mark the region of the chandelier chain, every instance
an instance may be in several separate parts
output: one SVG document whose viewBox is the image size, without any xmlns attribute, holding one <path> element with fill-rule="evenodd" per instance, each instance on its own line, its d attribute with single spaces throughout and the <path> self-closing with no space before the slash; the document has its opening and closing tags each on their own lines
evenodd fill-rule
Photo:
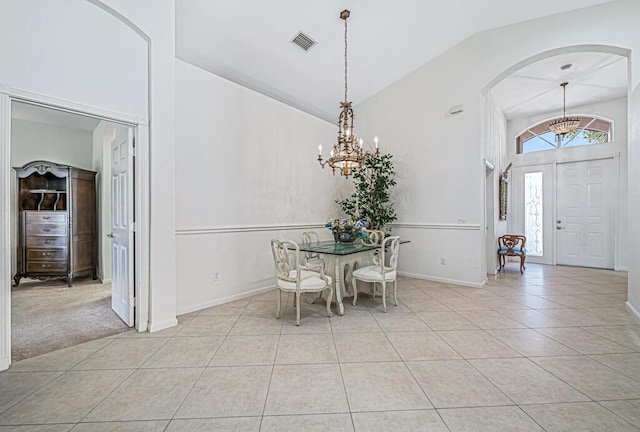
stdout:
<svg viewBox="0 0 640 432">
<path fill-rule="evenodd" d="M 348 34 L 347 29 L 347 18 L 344 19 L 345 25 L 345 33 L 344 37 L 345 45 L 344 56 L 345 66 L 344 71 L 345 69 L 345 102 L 348 102 L 348 83 L 347 85 L 348 76 L 347 74 L 348 70 L 347 65 L 348 67 L 347 60 L 347 38 Z"/>
</svg>

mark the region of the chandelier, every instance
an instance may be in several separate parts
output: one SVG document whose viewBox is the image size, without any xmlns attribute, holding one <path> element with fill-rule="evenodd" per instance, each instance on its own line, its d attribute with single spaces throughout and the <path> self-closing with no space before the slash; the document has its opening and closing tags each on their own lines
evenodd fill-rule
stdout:
<svg viewBox="0 0 640 432">
<path fill-rule="evenodd" d="M 555 119 L 554 121 L 549 124 L 550 131 L 554 132 L 558 141 L 561 141 L 565 134 L 574 132 L 578 127 L 580 123 L 580 118 L 574 117 L 566 117 L 566 86 L 570 83 L 564 82 L 559 85 L 563 88 L 563 117 Z"/>
<path fill-rule="evenodd" d="M 322 156 L 322 145 L 318 146 L 318 161 L 323 168 L 328 164 L 332 169 L 334 176 L 337 168 L 343 176 L 348 177 L 353 173 L 353 170 L 363 166 L 367 153 L 363 147 L 364 142 L 354 134 L 354 115 L 352 106 L 352 102 L 348 102 L 348 82 L 347 39 L 348 41 L 347 20 L 350 15 L 350 11 L 345 9 L 340 14 L 340 18 L 344 20 L 344 41 L 345 45 L 344 54 L 344 76 L 345 82 L 344 89 L 345 93 L 344 102 L 340 103 L 341 111 L 338 120 L 338 138 L 336 143 L 332 147 L 329 159 L 325 161 Z M 379 155 L 378 140 L 376 136 L 375 141 L 376 150 L 375 156 Z"/>
</svg>

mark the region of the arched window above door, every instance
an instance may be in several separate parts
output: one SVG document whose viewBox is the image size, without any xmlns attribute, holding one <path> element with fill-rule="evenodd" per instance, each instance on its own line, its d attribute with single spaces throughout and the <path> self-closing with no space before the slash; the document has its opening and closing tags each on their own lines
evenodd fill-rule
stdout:
<svg viewBox="0 0 640 432">
<path fill-rule="evenodd" d="M 553 119 L 540 122 L 529 127 L 526 130 L 516 137 L 516 152 L 519 154 L 564 148 L 598 144 L 610 142 L 613 135 L 613 122 L 605 118 L 586 115 L 579 115 L 577 116 L 571 116 L 581 119 L 578 128 L 572 133 L 562 136 L 557 136 L 549 130 L 549 125 Z"/>
</svg>

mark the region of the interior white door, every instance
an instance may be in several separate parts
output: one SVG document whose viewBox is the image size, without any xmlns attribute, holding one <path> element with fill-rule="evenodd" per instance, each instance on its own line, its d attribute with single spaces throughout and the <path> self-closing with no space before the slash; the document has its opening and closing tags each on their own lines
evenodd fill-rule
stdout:
<svg viewBox="0 0 640 432">
<path fill-rule="evenodd" d="M 613 180 L 613 159 L 608 159 L 557 164 L 557 209 L 556 220 L 557 264 L 601 268 L 613 268 L 614 255 L 613 198 L 615 194 Z"/>
<path fill-rule="evenodd" d="M 128 128 L 126 133 L 119 133 L 111 143 L 111 217 L 112 231 L 110 235 L 112 243 L 112 308 L 121 319 L 130 327 L 134 325 L 134 259 L 133 190 L 131 181 L 133 177 L 133 128 Z"/>
</svg>

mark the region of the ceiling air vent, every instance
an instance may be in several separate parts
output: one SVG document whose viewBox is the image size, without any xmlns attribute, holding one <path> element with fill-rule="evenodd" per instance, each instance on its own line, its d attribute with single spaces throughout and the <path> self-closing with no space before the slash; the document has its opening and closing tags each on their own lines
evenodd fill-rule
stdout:
<svg viewBox="0 0 640 432">
<path fill-rule="evenodd" d="M 307 52 L 314 46 L 316 45 L 316 41 L 314 41 L 311 37 L 307 35 L 300 31 L 291 41 L 291 43 L 300 48 L 304 51 Z"/>
</svg>

